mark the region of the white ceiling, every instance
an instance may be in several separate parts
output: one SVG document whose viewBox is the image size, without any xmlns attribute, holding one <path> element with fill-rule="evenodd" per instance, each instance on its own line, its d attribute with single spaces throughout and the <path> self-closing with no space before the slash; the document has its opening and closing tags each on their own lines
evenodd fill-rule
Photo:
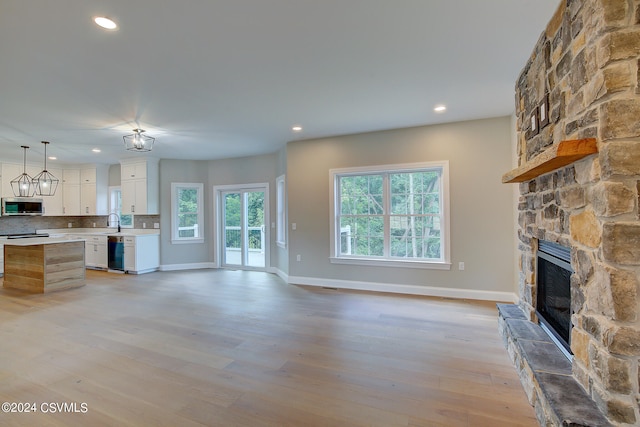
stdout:
<svg viewBox="0 0 640 427">
<path fill-rule="evenodd" d="M 47 151 L 62 163 L 81 162 L 117 163 L 120 158 L 149 155 L 162 158 L 191 159 L 216 159 L 274 152 L 293 140 L 507 115 L 513 111 L 515 81 L 560 1 L 556 0 L 49 0 L 0 0 L 0 160 L 22 159 L 21 144 L 30 145 L 29 160 L 40 159 L 43 139 L 51 142 Z M 146 155 L 124 151 L 121 137 L 139 126 L 157 139 L 154 150 Z M 104 14 L 118 22 L 119 30 L 108 32 L 96 26 L 91 17 Z M 444 103 L 449 109 L 441 115 L 433 112 L 434 105 Z M 299 135 L 290 130 L 294 123 L 305 127 Z"/>
</svg>

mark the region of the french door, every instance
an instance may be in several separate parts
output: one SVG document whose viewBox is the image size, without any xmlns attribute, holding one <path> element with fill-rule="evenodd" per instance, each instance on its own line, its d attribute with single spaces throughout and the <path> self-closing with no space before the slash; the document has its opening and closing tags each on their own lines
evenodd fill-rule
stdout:
<svg viewBox="0 0 640 427">
<path fill-rule="evenodd" d="M 219 206 L 218 235 L 219 260 L 222 267 L 237 268 L 252 270 L 266 270 L 269 246 L 268 241 L 267 216 L 268 208 L 268 187 L 243 187 L 225 186 L 217 189 L 217 198 Z"/>
</svg>

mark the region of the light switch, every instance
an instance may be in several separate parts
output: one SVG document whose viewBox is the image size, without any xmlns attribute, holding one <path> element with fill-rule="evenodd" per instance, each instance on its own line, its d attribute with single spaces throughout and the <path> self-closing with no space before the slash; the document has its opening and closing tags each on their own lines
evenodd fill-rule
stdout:
<svg viewBox="0 0 640 427">
<path fill-rule="evenodd" d="M 292 230 L 296 230 L 297 226 L 297 224 L 295 223 L 293 223 L 291 224 Z"/>
</svg>

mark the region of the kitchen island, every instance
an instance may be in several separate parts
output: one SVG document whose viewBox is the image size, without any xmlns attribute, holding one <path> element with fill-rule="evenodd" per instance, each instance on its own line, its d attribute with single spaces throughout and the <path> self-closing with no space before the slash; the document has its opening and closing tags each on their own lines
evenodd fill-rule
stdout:
<svg viewBox="0 0 640 427">
<path fill-rule="evenodd" d="M 32 293 L 44 293 L 83 286 L 85 282 L 85 239 L 56 238 L 52 237 L 36 237 L 38 238 L 8 239 L 4 241 L 4 274 L 3 287 L 22 290 Z"/>
</svg>

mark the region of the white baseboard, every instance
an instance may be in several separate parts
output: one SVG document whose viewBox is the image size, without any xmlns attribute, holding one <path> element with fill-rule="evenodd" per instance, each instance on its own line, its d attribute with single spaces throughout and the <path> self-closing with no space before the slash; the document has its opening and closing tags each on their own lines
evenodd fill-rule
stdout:
<svg viewBox="0 0 640 427">
<path fill-rule="evenodd" d="M 217 268 L 217 264 L 210 262 L 206 262 L 202 263 L 195 263 L 179 264 L 175 264 L 161 265 L 159 269 L 161 271 L 175 271 L 182 270 L 205 269 L 212 269 Z"/>
<path fill-rule="evenodd" d="M 517 294 L 509 292 L 488 291 L 439 287 L 381 283 L 342 280 L 293 276 L 289 276 L 286 283 L 313 286 L 381 292 L 452 298 L 505 302 L 515 303 L 518 299 Z"/>
<path fill-rule="evenodd" d="M 269 267 L 267 270 L 267 272 L 278 275 L 281 279 L 287 283 L 290 283 L 288 274 L 285 273 L 279 269 L 275 267 Z"/>
</svg>

